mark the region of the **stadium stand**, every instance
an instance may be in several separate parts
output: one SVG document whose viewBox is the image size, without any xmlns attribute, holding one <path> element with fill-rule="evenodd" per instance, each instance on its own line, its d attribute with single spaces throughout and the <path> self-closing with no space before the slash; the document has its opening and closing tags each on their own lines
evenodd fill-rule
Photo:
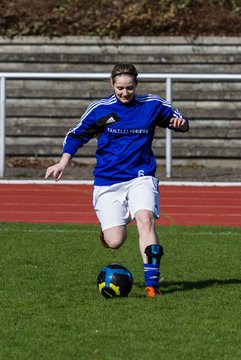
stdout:
<svg viewBox="0 0 241 360">
<path fill-rule="evenodd" d="M 240 74 L 241 56 L 241 39 L 234 37 L 207 37 L 195 38 L 173 37 L 126 37 L 116 40 L 107 38 L 83 37 L 75 37 L 58 38 L 26 37 L 12 39 L 0 38 L 0 72 L 109 72 L 116 62 L 133 62 L 137 67 L 139 72 L 203 74 L 211 73 Z M 109 94 L 111 90 L 108 81 L 98 80 L 7 80 L 6 136 L 6 156 L 21 158 L 33 157 L 43 159 L 55 159 L 62 152 L 62 142 L 64 135 L 69 128 L 76 124 L 89 102 Z M 240 160 L 241 136 L 241 114 L 240 109 L 241 81 L 190 80 L 175 80 L 173 84 L 173 105 L 191 119 L 191 131 L 183 137 L 173 136 L 173 157 L 175 164 L 210 167 L 238 167 Z M 165 97 L 165 81 L 143 81 L 139 82 L 138 93 L 150 92 Z M 158 130 L 154 142 L 154 148 L 159 164 L 164 163 L 165 151 L 165 132 Z M 76 160 L 88 164 L 94 162 L 95 139 L 80 152 Z"/>
</svg>

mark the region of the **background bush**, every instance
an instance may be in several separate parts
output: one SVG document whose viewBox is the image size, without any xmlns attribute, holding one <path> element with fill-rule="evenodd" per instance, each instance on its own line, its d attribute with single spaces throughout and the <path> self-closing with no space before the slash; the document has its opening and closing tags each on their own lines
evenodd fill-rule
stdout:
<svg viewBox="0 0 241 360">
<path fill-rule="evenodd" d="M 0 35 L 10 37 L 26 35 L 43 35 L 49 37 L 57 36 L 74 35 L 106 36 L 116 38 L 127 35 L 132 36 L 203 36 L 237 36 L 241 34 L 241 0 L 181 0 L 177 1 L 169 0 L 89 0 L 2 0 L 0 16 Z"/>
</svg>

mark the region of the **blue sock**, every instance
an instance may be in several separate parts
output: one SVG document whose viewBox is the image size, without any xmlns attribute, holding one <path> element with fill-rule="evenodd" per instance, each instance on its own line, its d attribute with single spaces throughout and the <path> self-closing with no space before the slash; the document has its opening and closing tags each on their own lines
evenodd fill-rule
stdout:
<svg viewBox="0 0 241 360">
<path fill-rule="evenodd" d="M 158 286 L 159 284 L 160 271 L 158 266 L 157 265 L 149 264 L 144 264 L 144 274 L 145 282 L 146 286 Z"/>
</svg>

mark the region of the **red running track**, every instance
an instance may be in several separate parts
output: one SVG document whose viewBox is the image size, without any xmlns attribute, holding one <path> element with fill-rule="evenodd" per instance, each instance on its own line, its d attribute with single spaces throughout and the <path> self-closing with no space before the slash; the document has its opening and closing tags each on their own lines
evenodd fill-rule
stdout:
<svg viewBox="0 0 241 360">
<path fill-rule="evenodd" d="M 90 224 L 99 224 L 92 206 L 92 185 L 46 184 L 0 184 L 0 221 L 5 222 L 51 223 L 67 223 Z M 160 185 L 161 212 L 161 217 L 156 223 L 162 225 L 216 225 L 241 226 L 241 186 L 190 186 Z"/>
</svg>

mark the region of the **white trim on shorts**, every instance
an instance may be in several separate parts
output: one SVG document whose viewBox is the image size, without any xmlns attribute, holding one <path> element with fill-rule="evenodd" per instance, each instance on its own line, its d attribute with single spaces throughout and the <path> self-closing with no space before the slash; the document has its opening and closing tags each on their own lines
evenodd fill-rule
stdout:
<svg viewBox="0 0 241 360">
<path fill-rule="evenodd" d="M 149 176 L 142 176 L 129 181 L 115 184 L 108 186 L 94 186 L 93 195 L 93 206 L 102 228 L 102 230 L 118 226 L 126 225 L 134 218 L 137 211 L 142 210 L 148 210 L 153 212 L 157 219 L 160 215 L 160 205 L 159 196 L 158 181 L 155 177 Z"/>
</svg>

